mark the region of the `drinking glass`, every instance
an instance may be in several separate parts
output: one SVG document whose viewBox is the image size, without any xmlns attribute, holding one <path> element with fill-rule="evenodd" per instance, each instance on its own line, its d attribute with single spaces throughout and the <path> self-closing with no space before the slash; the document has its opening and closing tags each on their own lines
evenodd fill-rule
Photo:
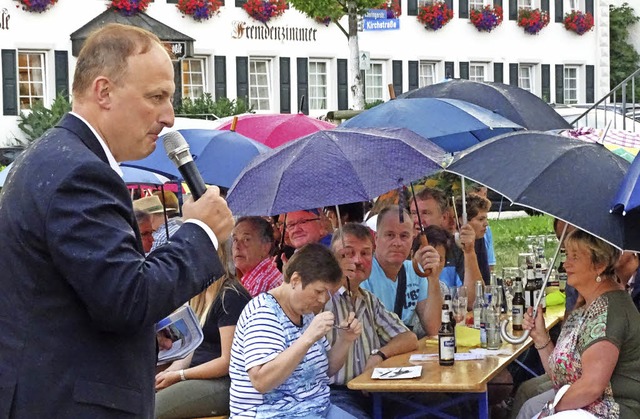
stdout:
<svg viewBox="0 0 640 419">
<path fill-rule="evenodd" d="M 465 286 L 460 286 L 452 289 L 453 294 L 454 306 L 455 310 L 454 314 L 456 318 L 456 322 L 460 323 L 464 320 L 467 312 L 468 298 L 467 290 Z"/>
</svg>

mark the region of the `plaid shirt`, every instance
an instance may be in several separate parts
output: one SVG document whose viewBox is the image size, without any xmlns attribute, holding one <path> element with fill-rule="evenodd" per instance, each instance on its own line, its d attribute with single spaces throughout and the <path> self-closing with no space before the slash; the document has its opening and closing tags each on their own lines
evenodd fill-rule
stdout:
<svg viewBox="0 0 640 419">
<path fill-rule="evenodd" d="M 377 297 L 367 290 L 360 288 L 355 301 L 355 310 L 344 287 L 341 287 L 339 291 L 326 303 L 325 310 L 333 312 L 336 324 L 346 320 L 350 311 L 354 311 L 362 326 L 362 332 L 360 336 L 354 343 L 349 351 L 344 365 L 331 379 L 332 384 L 345 385 L 351 380 L 362 373 L 372 350 L 379 349 L 385 345 L 394 337 L 409 330 L 395 313 L 388 311 Z M 333 328 L 326 337 L 332 345 L 337 337 L 338 329 Z"/>
<path fill-rule="evenodd" d="M 248 273 L 244 274 L 240 280 L 243 285 L 252 297 L 255 297 L 261 293 L 266 292 L 282 284 L 283 280 L 283 275 L 274 265 L 270 257 L 267 257 Z"/>
<path fill-rule="evenodd" d="M 158 247 L 167 243 L 168 243 L 165 224 L 164 223 L 153 232 L 154 242 L 152 246 L 151 251 L 155 250 Z M 171 237 L 179 228 L 183 223 L 183 222 L 179 217 L 169 218 L 168 221 L 169 237 Z"/>
</svg>

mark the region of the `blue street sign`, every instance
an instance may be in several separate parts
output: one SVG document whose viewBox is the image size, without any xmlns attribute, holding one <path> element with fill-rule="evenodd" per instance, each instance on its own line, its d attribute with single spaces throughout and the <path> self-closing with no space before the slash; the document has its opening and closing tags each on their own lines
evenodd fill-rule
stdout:
<svg viewBox="0 0 640 419">
<path fill-rule="evenodd" d="M 364 16 L 364 18 L 377 19 L 386 19 L 387 17 L 387 11 L 382 9 L 369 9 L 367 13 Z"/>
<path fill-rule="evenodd" d="M 400 23 L 399 19 L 376 19 L 364 18 L 363 23 L 363 29 L 366 31 L 394 30 L 398 30 L 400 27 Z"/>
</svg>

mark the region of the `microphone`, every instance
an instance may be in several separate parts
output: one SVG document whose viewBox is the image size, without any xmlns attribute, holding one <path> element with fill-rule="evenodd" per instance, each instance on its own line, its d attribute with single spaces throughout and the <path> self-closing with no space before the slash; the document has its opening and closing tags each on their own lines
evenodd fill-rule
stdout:
<svg viewBox="0 0 640 419">
<path fill-rule="evenodd" d="M 171 161 L 175 164 L 183 178 L 186 182 L 195 201 L 203 195 L 206 190 L 206 185 L 194 161 L 190 152 L 189 146 L 185 139 L 179 131 L 171 131 L 164 136 L 164 147 L 167 155 Z"/>
</svg>

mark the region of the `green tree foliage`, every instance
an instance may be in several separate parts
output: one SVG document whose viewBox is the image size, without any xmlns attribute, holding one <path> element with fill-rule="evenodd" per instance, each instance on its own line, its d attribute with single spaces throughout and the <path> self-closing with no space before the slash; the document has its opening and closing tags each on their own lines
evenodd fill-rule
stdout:
<svg viewBox="0 0 640 419">
<path fill-rule="evenodd" d="M 47 108 L 40 102 L 33 105 L 30 111 L 26 112 L 20 112 L 18 119 L 18 127 L 25 135 L 27 142 L 33 141 L 42 136 L 46 131 L 54 126 L 61 119 L 63 115 L 71 110 L 71 104 L 67 98 L 62 94 L 58 95 L 52 104 L 51 108 Z M 18 142 L 23 142 L 17 139 Z"/>
<path fill-rule="evenodd" d="M 202 96 L 195 99 L 188 98 L 183 98 L 180 105 L 175 110 L 176 115 L 181 115 L 199 119 L 207 119 L 213 117 L 221 118 L 240 114 L 252 111 L 252 107 L 250 107 L 244 99 L 240 98 L 232 100 L 225 97 L 218 99 L 214 101 L 210 93 L 206 93 Z"/>
<path fill-rule="evenodd" d="M 318 19 L 322 20 L 328 18 L 340 28 L 344 34 L 348 36 L 348 31 L 344 29 L 339 22 L 342 17 L 348 14 L 348 0 L 289 0 L 289 3 L 297 9 L 313 19 Z M 357 15 L 362 15 L 366 14 L 368 10 L 381 5 L 385 1 L 381 0 L 354 0 L 353 3 L 355 6 L 354 10 Z"/>
<path fill-rule="evenodd" d="M 628 3 L 624 3 L 618 7 L 610 5 L 610 56 L 611 54 L 610 68 L 611 76 L 610 81 L 610 85 L 612 89 L 620 83 L 640 66 L 640 55 L 628 41 L 629 37 L 629 27 L 640 21 L 640 17 L 636 16 L 633 8 L 630 7 Z M 640 86 L 636 86 L 636 97 L 640 97 Z"/>
</svg>

